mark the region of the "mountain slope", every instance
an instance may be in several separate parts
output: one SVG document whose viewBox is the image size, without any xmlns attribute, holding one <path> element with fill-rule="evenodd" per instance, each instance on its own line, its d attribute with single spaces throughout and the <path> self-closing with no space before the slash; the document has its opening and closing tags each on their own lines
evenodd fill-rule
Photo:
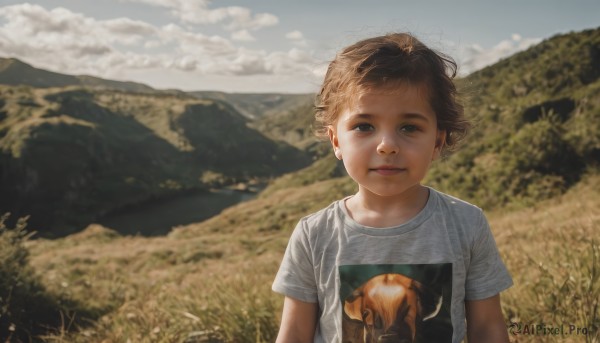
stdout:
<svg viewBox="0 0 600 343">
<path fill-rule="evenodd" d="M 134 82 L 124 82 L 108 80 L 90 76 L 75 76 L 62 74 L 35 68 L 28 64 L 14 58 L 0 58 L 0 84 L 10 85 L 14 86 L 23 85 L 42 88 L 53 87 L 78 86 L 84 86 L 96 88 L 105 88 L 136 92 L 151 92 L 155 89 L 143 84 Z"/>
<path fill-rule="evenodd" d="M 255 120 L 266 116 L 277 115 L 287 112 L 312 100 L 314 96 L 313 94 L 291 94 L 269 93 L 246 94 L 242 93 L 229 93 L 213 91 L 198 91 L 196 92 L 188 92 L 188 94 L 205 99 L 210 99 L 226 101 L 242 114 L 251 120 Z"/>
<path fill-rule="evenodd" d="M 200 190 L 229 183 L 246 181 L 256 178 L 268 178 L 306 166 L 310 160 L 306 154 L 286 144 L 273 142 L 247 126 L 247 120 L 226 103 L 183 96 L 127 93 L 115 91 L 95 91 L 76 88 L 41 89 L 0 86 L 0 188 L 0 212 L 13 212 L 13 218 L 31 214 L 30 225 L 45 234 L 71 232 L 104 215 L 126 206 L 191 190 Z"/>
<path fill-rule="evenodd" d="M 444 161 L 437 163 L 427 179 L 431 184 L 486 207 L 491 207 L 509 203 L 527 204 L 562 193 L 580 179 L 584 173 L 597 173 L 600 159 L 600 28 L 581 32 L 555 36 L 537 45 L 475 73 L 459 81 L 468 96 L 466 112 L 474 121 L 475 126 L 470 137 L 459 150 Z"/>
</svg>

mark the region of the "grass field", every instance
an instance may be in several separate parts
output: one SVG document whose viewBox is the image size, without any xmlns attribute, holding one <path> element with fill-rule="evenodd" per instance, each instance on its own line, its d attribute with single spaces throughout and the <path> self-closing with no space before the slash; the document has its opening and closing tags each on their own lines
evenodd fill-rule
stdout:
<svg viewBox="0 0 600 343">
<path fill-rule="evenodd" d="M 324 206 L 343 195 L 354 191 L 348 179 L 340 178 L 297 189 L 275 191 L 267 196 L 240 204 L 205 222 L 178 228 L 167 237 L 123 237 L 102 226 L 91 226 L 83 232 L 61 239 L 27 241 L 32 264 L 48 290 L 60 299 L 69 299 L 85 310 L 86 318 L 65 314 L 62 329 L 43 339 L 52 342 L 184 342 L 273 342 L 276 335 L 282 302 L 281 296 L 272 293 L 270 287 L 292 228 L 299 217 Z M 521 334 L 511 335 L 511 342 L 600 342 L 599 282 L 600 266 L 600 176 L 587 178 L 564 195 L 525 209 L 487 213 L 501 253 L 516 284 L 501 296 L 507 324 L 521 325 Z M 553 335 L 552 328 L 562 327 L 564 334 Z"/>
</svg>

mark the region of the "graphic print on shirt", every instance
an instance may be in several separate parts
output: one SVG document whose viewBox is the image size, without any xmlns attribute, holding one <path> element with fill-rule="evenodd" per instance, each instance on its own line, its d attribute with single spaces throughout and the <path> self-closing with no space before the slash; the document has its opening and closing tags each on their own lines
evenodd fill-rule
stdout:
<svg viewBox="0 0 600 343">
<path fill-rule="evenodd" d="M 406 343 L 428 342 L 451 343 L 453 331 L 451 317 L 452 263 L 442 264 L 380 265 L 351 265 L 339 266 L 340 284 L 340 300 L 342 304 L 342 343 L 360 343 L 391 342 Z"/>
</svg>

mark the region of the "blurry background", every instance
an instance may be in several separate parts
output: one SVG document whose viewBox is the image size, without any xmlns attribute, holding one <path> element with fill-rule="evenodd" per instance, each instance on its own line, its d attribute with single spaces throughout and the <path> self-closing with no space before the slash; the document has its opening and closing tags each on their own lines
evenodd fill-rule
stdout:
<svg viewBox="0 0 600 343">
<path fill-rule="evenodd" d="M 7 213 L 0 222 L 0 341 L 118 342 L 273 342 L 278 325 L 282 298 L 269 290 L 292 228 L 299 219 L 356 190 L 325 144 L 314 138 L 312 124 L 314 98 L 327 65 L 339 49 L 356 40 L 393 31 L 411 31 L 429 45 L 454 57 L 459 65 L 459 85 L 475 128 L 461 148 L 434 165 L 425 183 L 479 205 L 488 213 L 499 247 L 516 283 L 502 298 L 507 323 L 547 324 L 579 327 L 579 334 L 552 336 L 525 334 L 511 336 L 512 341 L 599 341 L 600 318 L 598 308 L 600 176 L 600 31 L 597 17 L 600 5 L 594 2 L 428 2 L 427 6 L 399 1 L 331 1 L 323 2 L 139 0 L 89 1 L 0 1 L 0 214 Z"/>
</svg>

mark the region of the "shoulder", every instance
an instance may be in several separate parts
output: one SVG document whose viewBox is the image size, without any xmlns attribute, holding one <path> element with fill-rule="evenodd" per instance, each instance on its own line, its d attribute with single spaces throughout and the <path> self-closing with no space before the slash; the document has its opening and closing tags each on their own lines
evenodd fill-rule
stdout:
<svg viewBox="0 0 600 343">
<path fill-rule="evenodd" d="M 326 207 L 318 211 L 303 217 L 299 220 L 296 230 L 301 230 L 306 236 L 313 237 L 316 235 L 329 231 L 343 224 L 343 214 L 340 208 L 341 204 L 345 199 L 337 200 Z"/>
<path fill-rule="evenodd" d="M 301 218 L 300 221 L 304 222 L 308 225 L 313 225 L 316 223 L 322 222 L 324 220 L 329 220 L 334 218 L 339 217 L 340 213 L 339 212 L 339 208 L 341 204 L 345 199 L 341 199 L 333 202 L 324 208 L 316 212 L 307 215 Z"/>
<path fill-rule="evenodd" d="M 489 226 L 486 218 L 481 208 L 468 202 L 447 194 L 431 189 L 437 201 L 436 212 L 437 219 L 445 224 L 445 226 L 455 232 L 461 237 L 469 242 L 473 242 L 489 230 Z"/>
<path fill-rule="evenodd" d="M 484 217 L 482 209 L 475 205 L 448 194 L 438 191 L 432 188 L 430 190 L 437 199 L 438 205 L 438 209 L 443 212 L 458 216 L 465 219 L 480 220 Z"/>
</svg>

